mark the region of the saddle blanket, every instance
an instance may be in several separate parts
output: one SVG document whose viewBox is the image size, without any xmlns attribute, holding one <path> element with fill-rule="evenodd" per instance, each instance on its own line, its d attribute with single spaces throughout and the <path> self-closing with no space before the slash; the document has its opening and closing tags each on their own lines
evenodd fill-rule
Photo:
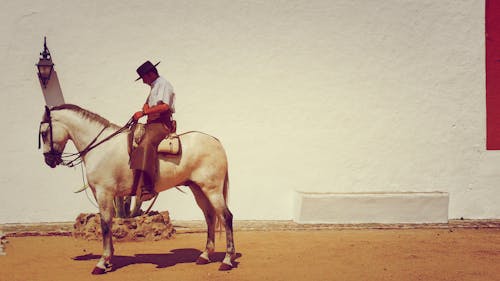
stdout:
<svg viewBox="0 0 500 281">
<path fill-rule="evenodd" d="M 181 147 L 180 140 L 179 136 L 175 133 L 171 133 L 159 144 L 158 149 L 158 153 L 170 154 L 175 155 L 179 154 Z M 132 131 L 133 136 L 132 139 L 132 148 L 135 149 L 138 145 L 142 139 L 145 133 L 145 124 L 137 124 Z"/>
</svg>

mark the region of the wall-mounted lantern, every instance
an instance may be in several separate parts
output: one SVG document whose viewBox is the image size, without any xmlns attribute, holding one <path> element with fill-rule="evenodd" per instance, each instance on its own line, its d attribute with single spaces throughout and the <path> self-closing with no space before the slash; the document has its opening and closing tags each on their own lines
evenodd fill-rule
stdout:
<svg viewBox="0 0 500 281">
<path fill-rule="evenodd" d="M 49 81 L 51 77 L 54 65 L 52 61 L 51 55 L 47 47 L 46 42 L 46 37 L 44 37 L 44 50 L 40 54 L 39 62 L 36 65 L 38 69 L 38 76 L 44 88 L 46 88 Z"/>
<path fill-rule="evenodd" d="M 36 64 L 37 68 L 37 75 L 43 95 L 45 101 L 45 105 L 51 108 L 65 103 L 60 84 L 57 71 L 55 69 L 54 64 L 52 61 L 52 57 L 47 46 L 46 41 L 46 37 L 44 37 L 44 48 L 40 55 L 38 63 Z"/>
</svg>

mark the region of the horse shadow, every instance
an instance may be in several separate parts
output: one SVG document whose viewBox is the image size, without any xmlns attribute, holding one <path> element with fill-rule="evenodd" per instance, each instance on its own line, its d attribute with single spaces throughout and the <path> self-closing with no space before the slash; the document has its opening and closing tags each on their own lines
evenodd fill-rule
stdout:
<svg viewBox="0 0 500 281">
<path fill-rule="evenodd" d="M 124 267 L 136 264 L 151 264 L 156 265 L 156 268 L 165 268 L 184 263 L 195 263 L 202 252 L 196 249 L 185 249 L 174 249 L 169 252 L 171 253 L 161 254 L 136 254 L 133 256 L 124 256 L 116 255 L 112 257 L 111 262 L 112 265 L 111 272 L 113 272 Z M 102 257 L 91 253 L 90 254 L 82 255 L 74 257 L 73 260 L 79 261 L 98 260 Z M 210 255 L 213 262 L 221 262 L 225 256 L 225 252 L 216 252 Z M 241 257 L 242 253 L 236 253 L 233 263 L 235 269 L 238 265 L 240 263 L 234 260 Z"/>
</svg>

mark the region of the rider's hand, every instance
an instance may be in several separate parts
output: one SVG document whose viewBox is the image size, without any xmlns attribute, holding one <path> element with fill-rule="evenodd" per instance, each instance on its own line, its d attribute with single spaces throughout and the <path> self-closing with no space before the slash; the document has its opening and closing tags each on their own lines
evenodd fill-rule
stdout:
<svg viewBox="0 0 500 281">
<path fill-rule="evenodd" d="M 138 111 L 132 116 L 134 117 L 132 117 L 134 121 L 138 121 L 140 118 L 144 116 L 144 113 L 142 111 Z"/>
</svg>

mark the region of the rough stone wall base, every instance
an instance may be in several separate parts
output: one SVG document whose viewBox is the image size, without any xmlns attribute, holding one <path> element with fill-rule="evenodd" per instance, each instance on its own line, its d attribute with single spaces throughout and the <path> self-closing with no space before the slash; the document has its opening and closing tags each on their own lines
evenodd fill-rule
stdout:
<svg viewBox="0 0 500 281">
<path fill-rule="evenodd" d="M 175 231 L 169 217 L 169 213 L 167 211 L 159 213 L 154 212 L 131 218 L 113 218 L 112 233 L 114 241 L 132 241 L 159 240 L 171 238 Z M 102 240 L 102 234 L 99 214 L 80 214 L 76 219 L 73 228 L 72 235 L 77 238 L 82 238 L 88 240 Z"/>
</svg>

